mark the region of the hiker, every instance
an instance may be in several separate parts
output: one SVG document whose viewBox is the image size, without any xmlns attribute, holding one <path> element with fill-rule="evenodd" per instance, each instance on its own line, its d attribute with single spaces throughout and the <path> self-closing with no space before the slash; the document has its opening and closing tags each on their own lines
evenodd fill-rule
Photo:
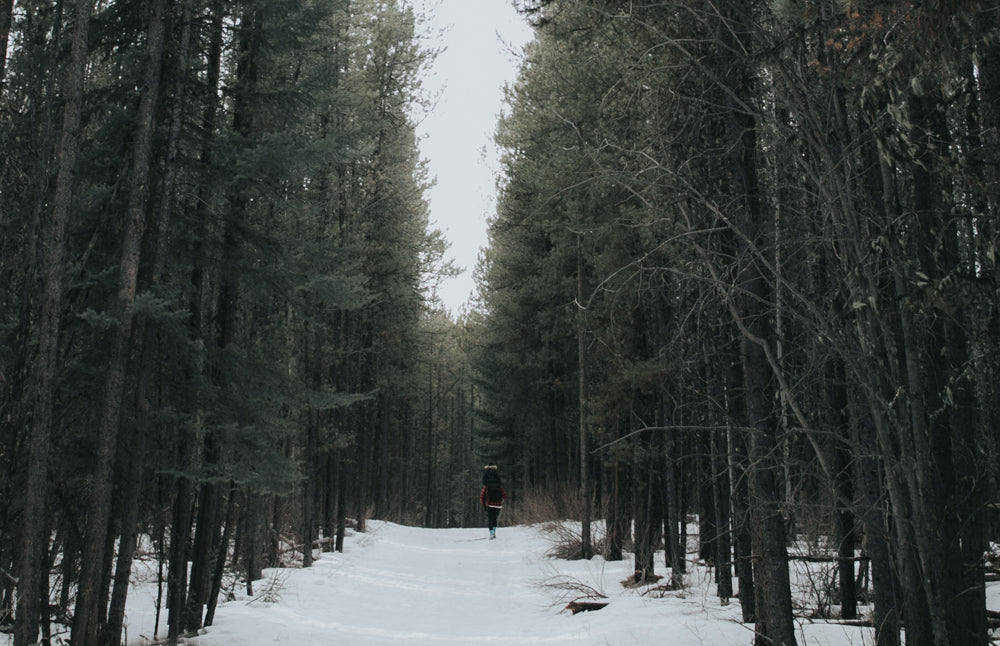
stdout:
<svg viewBox="0 0 1000 646">
<path fill-rule="evenodd" d="M 506 494 L 501 484 L 496 465 L 491 463 L 485 466 L 482 481 L 482 487 L 480 501 L 488 516 L 488 527 L 490 534 L 490 539 L 495 539 L 497 522 Z"/>
</svg>

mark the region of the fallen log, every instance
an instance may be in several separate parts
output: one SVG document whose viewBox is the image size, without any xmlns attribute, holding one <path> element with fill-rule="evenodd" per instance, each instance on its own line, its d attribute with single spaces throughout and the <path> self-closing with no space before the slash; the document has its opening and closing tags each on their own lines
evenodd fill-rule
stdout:
<svg viewBox="0 0 1000 646">
<path fill-rule="evenodd" d="M 565 609 L 570 610 L 574 615 L 580 612 L 600 610 L 610 604 L 607 602 L 585 601 L 571 601 L 566 607 Z"/>
</svg>

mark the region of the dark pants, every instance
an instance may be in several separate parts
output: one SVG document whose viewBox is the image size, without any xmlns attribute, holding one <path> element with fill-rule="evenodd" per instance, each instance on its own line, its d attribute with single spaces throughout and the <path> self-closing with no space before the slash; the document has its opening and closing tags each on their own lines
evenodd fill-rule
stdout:
<svg viewBox="0 0 1000 646">
<path fill-rule="evenodd" d="M 488 519 L 488 529 L 493 529 L 497 526 L 497 522 L 501 509 L 496 507 L 487 507 Z"/>
</svg>

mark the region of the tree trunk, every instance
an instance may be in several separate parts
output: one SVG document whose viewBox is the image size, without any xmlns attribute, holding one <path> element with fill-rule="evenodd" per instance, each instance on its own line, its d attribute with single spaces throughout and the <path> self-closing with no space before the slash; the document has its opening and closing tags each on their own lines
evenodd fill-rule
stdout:
<svg viewBox="0 0 1000 646">
<path fill-rule="evenodd" d="M 935 645 L 986 643 L 985 594 L 979 555 L 969 563 L 963 563 L 963 547 L 980 554 L 986 546 L 975 538 L 975 519 L 963 516 L 965 491 L 958 492 L 958 484 L 966 476 L 957 467 L 970 461 L 956 461 L 956 447 L 976 451 L 975 442 L 967 442 L 977 428 L 975 396 L 966 369 L 970 359 L 963 316 L 961 291 L 925 304 L 915 314 L 904 310 L 901 320 L 907 360 L 913 447 L 910 457 L 914 467 L 910 483 L 911 503 L 914 514 L 913 530 Z M 938 155 L 936 143 L 946 136 L 947 125 L 939 108 L 944 101 L 937 89 L 910 97 L 909 105 L 917 134 L 917 162 L 912 165 L 914 192 L 913 201 L 917 224 L 910 235 L 896 274 L 900 299 L 922 300 L 909 285 L 918 282 L 910 274 L 922 275 L 935 288 L 947 289 L 973 277 L 975 269 L 963 267 L 958 248 L 959 231 L 953 223 L 953 206 L 947 199 L 938 175 L 931 171 Z M 963 526 L 971 528 L 970 536 L 963 536 Z M 970 481 L 979 475 L 969 472 Z M 907 623 L 907 637 L 912 633 Z"/>
<path fill-rule="evenodd" d="M 378 425 L 376 462 L 378 469 L 374 499 L 381 514 L 398 517 L 394 504 L 396 501 L 390 495 L 390 450 L 393 444 L 393 427 L 392 420 L 396 398 L 392 391 L 385 391 L 379 399 L 379 421 Z M 454 444 L 456 448 L 461 445 L 461 438 L 456 436 Z M 460 406 L 464 405 L 464 392 L 460 391 L 459 395 L 461 399 Z M 464 414 L 465 408 L 461 407 L 460 414 Z M 462 471 L 460 467 L 451 473 Z"/>
<path fill-rule="evenodd" d="M 338 483 L 337 492 L 336 532 L 335 552 L 343 553 L 346 529 L 347 487 L 348 487 L 347 466 L 343 457 L 339 456 L 337 459 L 337 475 Z"/>
<path fill-rule="evenodd" d="M 124 506 L 121 523 L 121 533 L 115 570 L 114 585 L 104 634 L 103 643 L 110 644 L 120 644 L 125 614 L 125 607 L 132 569 L 133 559 L 137 544 L 140 509 L 139 498 L 142 490 L 143 474 L 145 466 L 146 440 L 147 428 L 137 428 L 131 434 L 133 438 L 129 449 L 127 486 L 123 488 Z"/>
<path fill-rule="evenodd" d="M 585 341 L 586 311 L 583 298 L 583 271 L 582 234 L 577 234 L 577 269 L 576 273 L 577 309 L 578 402 L 580 465 L 580 489 L 582 514 L 581 523 L 581 559 L 588 560 L 594 555 L 591 535 L 591 486 L 588 468 L 589 456 L 589 442 L 587 420 Z"/>
<path fill-rule="evenodd" d="M 212 482 L 207 482 L 201 486 L 198 498 L 198 508 L 193 545 L 190 557 L 191 564 L 182 630 L 188 632 L 197 630 L 203 626 L 204 610 L 208 604 L 221 527 L 221 494 L 219 485 Z M 206 462 L 213 463 L 218 461 L 217 448 L 209 445 L 206 449 Z M 206 442 L 210 442 L 211 438 L 206 436 Z"/>
<path fill-rule="evenodd" d="M 697 501 L 700 505 L 698 510 L 699 528 L 699 545 L 698 556 L 700 560 L 710 564 L 715 564 L 720 530 L 717 525 L 718 515 L 715 505 L 717 501 L 714 492 L 714 481 L 712 468 L 711 439 L 711 432 L 697 434 L 695 440 L 698 444 L 697 453 L 695 458 L 698 480 L 697 484 L 698 492 Z"/>
<path fill-rule="evenodd" d="M 43 578 L 41 594 L 42 606 L 40 615 L 41 629 L 41 642 L 42 646 L 49 646 L 51 638 L 51 611 L 48 601 L 50 597 L 50 583 L 47 576 Z M 52 571 L 54 563 L 58 554 L 58 542 L 46 551 L 44 572 L 48 573 Z M 46 536 L 50 535 L 51 532 L 48 523 L 46 519 Z"/>
<path fill-rule="evenodd" d="M 160 285 L 167 260 L 170 225 L 172 217 L 176 179 L 178 172 L 178 156 L 186 104 L 185 99 L 187 90 L 192 31 L 192 17 L 194 0 L 183 0 L 181 33 L 176 72 L 177 76 L 172 93 L 171 119 L 167 141 L 167 151 L 164 178 L 159 211 L 156 226 L 154 263 L 151 282 L 155 285 Z"/>
<path fill-rule="evenodd" d="M 99 583 L 104 576 L 106 564 L 103 555 L 109 528 L 114 475 L 113 470 L 119 432 L 132 334 L 133 319 L 129 311 L 134 302 L 137 289 L 142 240 L 145 229 L 149 192 L 152 141 L 155 128 L 154 118 L 158 94 L 163 46 L 163 16 L 165 0 L 157 0 L 153 5 L 148 30 L 147 59 L 137 118 L 125 231 L 118 280 L 118 291 L 115 306 L 117 325 L 114 330 L 106 384 L 106 397 L 98 430 L 97 462 L 90 503 L 77 602 L 72 634 L 74 644 L 81 646 L 98 646 L 101 642 L 101 601 Z"/>
<path fill-rule="evenodd" d="M 751 535 L 755 552 L 760 560 L 760 567 L 755 569 L 755 578 L 757 605 L 757 635 L 759 644 L 776 644 L 792 646 L 796 643 L 792 610 L 784 520 L 781 513 L 780 498 L 774 466 L 776 446 L 773 428 L 768 428 L 770 398 L 764 394 L 764 388 L 755 384 L 765 384 L 770 376 L 763 359 L 750 342 L 745 342 L 745 374 L 748 378 L 748 416 L 752 425 L 749 454 L 751 463 L 751 515 L 756 526 Z"/>
<path fill-rule="evenodd" d="M 215 549 L 214 565 L 203 626 L 209 626 L 213 624 L 215 612 L 228 558 L 229 546 L 236 524 L 235 510 L 237 493 L 235 486 L 230 485 L 227 500 L 223 534 Z"/>
<path fill-rule="evenodd" d="M 303 484 L 302 507 L 302 568 L 308 568 L 313 564 L 313 544 L 315 540 L 315 528 L 316 522 L 314 512 L 316 504 L 316 488 L 315 484 L 316 470 L 311 460 L 306 462 L 306 467 L 309 471 Z"/>
<path fill-rule="evenodd" d="M 217 556 L 221 491 L 219 484 L 204 483 L 197 494 L 191 478 L 203 462 L 213 463 L 219 459 L 218 430 L 206 427 L 201 442 L 186 430 L 181 430 L 181 463 L 183 472 L 176 482 L 175 524 L 171 532 L 171 553 L 168 602 L 171 608 L 168 617 L 168 637 L 175 642 L 184 631 L 201 627 L 211 610 L 206 610 L 203 620 L 202 607 L 214 608 L 213 585 Z M 167 170 L 158 226 L 154 282 L 163 269 L 172 209 L 179 132 L 185 105 L 194 4 L 193 0 L 183 0 L 181 47 L 178 62 L 167 157 Z M 227 15 L 221 2 L 213 0 L 208 8 L 208 61 L 203 110 L 200 127 L 202 133 L 200 160 L 203 167 L 211 167 L 218 109 L 224 23 Z M 196 247 L 191 274 L 192 295 L 189 305 L 189 334 L 201 345 L 212 336 L 208 322 L 204 320 L 202 304 L 212 301 L 211 287 L 204 280 L 203 253 L 206 225 L 214 216 L 210 213 L 206 194 L 211 188 L 202 184 L 198 186 Z M 222 347 L 229 341 L 231 321 L 223 308 L 216 342 Z M 198 501 L 198 515 L 193 548 L 189 545 L 196 497 Z M 197 423 L 200 424 L 205 414 L 199 401 Z M 231 492 L 227 512 L 231 513 L 235 497 Z M 211 374 L 207 378 L 221 381 L 217 374 Z M 192 564 L 189 577 L 187 564 L 190 557 Z M 203 450 L 195 450 L 196 441 Z"/>
<path fill-rule="evenodd" d="M 678 454 L 676 437 L 669 435 L 665 439 L 665 449 L 664 453 L 665 467 L 663 472 L 665 501 L 664 510 L 665 520 L 664 547 L 666 564 L 671 568 L 671 582 L 675 589 L 680 589 L 686 567 L 684 560 L 686 555 L 680 534 L 684 519 L 679 510 L 678 476 L 677 472 Z M 664 411 L 661 425 L 669 424 L 668 413 Z"/>
<path fill-rule="evenodd" d="M 64 279 L 65 236 L 73 192 L 79 143 L 89 26 L 93 0 L 77 0 L 75 17 L 75 28 L 63 91 L 65 102 L 61 140 L 58 149 L 59 164 L 45 249 L 45 278 L 43 302 L 38 334 L 38 348 L 35 363 L 35 396 L 29 445 L 28 471 L 25 487 L 24 525 L 22 535 L 18 593 L 20 601 L 15 618 L 14 646 L 27 646 L 35 642 L 38 633 L 42 590 L 48 588 L 42 583 L 48 572 L 42 572 L 48 542 L 45 530 L 48 460 L 56 374 L 58 369 L 58 354 Z"/>
<path fill-rule="evenodd" d="M 628 515 L 628 507 L 625 501 L 627 491 L 626 486 L 622 481 L 624 477 L 624 473 L 616 458 L 609 467 L 610 477 L 610 491 L 605 490 L 605 497 L 607 509 L 605 547 L 603 557 L 609 561 L 619 561 L 623 559 L 624 540 L 627 535 Z M 620 439 L 620 429 L 616 422 L 616 427 Z"/>
<path fill-rule="evenodd" d="M 264 495 L 253 492 L 246 492 L 246 505 L 243 511 L 245 527 L 243 546 L 243 554 L 246 573 L 246 592 L 248 596 L 253 596 L 253 582 L 262 579 L 264 565 L 266 512 Z"/>
<path fill-rule="evenodd" d="M 899 646 L 900 640 L 898 583 L 890 547 L 889 519 L 887 515 L 888 502 L 885 498 L 885 487 L 880 475 L 874 429 L 859 420 L 855 424 L 855 443 L 862 457 L 858 468 L 862 490 L 863 503 L 861 519 L 864 525 L 866 550 L 871 563 L 873 595 L 873 620 L 875 627 L 876 646 Z"/>
<path fill-rule="evenodd" d="M 357 426 L 359 430 L 357 448 L 360 455 L 356 482 L 358 483 L 356 501 L 358 507 L 357 526 L 359 532 L 367 532 L 367 523 L 370 512 L 371 497 L 373 436 L 376 421 L 373 417 L 370 404 L 366 404 L 364 408 L 358 407 Z M 428 494 L 428 512 L 431 520 L 428 526 L 436 526 L 433 513 L 438 511 L 439 507 L 434 500 L 437 490 L 436 486 L 429 489 Z M 436 450 L 428 455 L 432 466 L 432 474 L 429 478 L 429 482 L 436 482 L 441 479 L 436 476 L 437 466 Z M 436 434 L 432 434 L 433 440 L 437 441 Z M 438 379 L 440 384 L 440 373 Z"/>
<path fill-rule="evenodd" d="M 756 530 L 752 535 L 760 566 L 755 574 L 757 590 L 757 642 L 781 646 L 794 646 L 796 642 L 792 608 L 784 521 L 776 474 L 777 426 L 772 409 L 774 379 L 763 347 L 772 337 L 764 304 L 770 301 L 758 255 L 766 257 L 764 215 L 760 197 L 756 163 L 756 122 L 746 106 L 754 105 L 749 72 L 744 66 L 748 56 L 739 56 L 738 52 L 753 52 L 751 29 L 753 8 L 735 0 L 728 0 L 721 9 L 726 22 L 718 27 L 719 78 L 726 88 L 725 134 L 729 156 L 727 161 L 734 198 L 732 224 L 736 238 L 738 294 L 731 303 L 736 323 L 743 333 L 741 352 L 744 379 L 746 424 L 751 433 L 749 445 L 752 517 L 756 519 Z"/>
<path fill-rule="evenodd" d="M 183 617 L 185 608 L 190 534 L 193 502 L 193 485 L 188 475 L 182 474 L 177 480 L 170 534 L 170 551 L 168 571 L 168 641 L 172 646 L 178 643 L 183 627 Z M 186 454 L 192 449 L 183 449 L 182 464 L 188 465 L 190 460 Z M 182 441 L 182 447 L 186 444 Z"/>
<path fill-rule="evenodd" d="M 755 578 L 755 567 L 751 533 L 750 489 L 749 482 L 750 465 L 745 434 L 742 430 L 730 427 L 727 431 L 727 440 L 729 461 L 728 465 L 733 515 L 732 522 L 734 538 L 734 562 L 738 583 L 738 592 L 743 623 L 754 623 L 757 619 L 757 610 Z M 742 375 L 737 361 L 731 359 L 727 376 L 727 392 L 732 399 L 727 400 L 728 419 L 738 419 L 742 400 L 739 396 Z"/>
<path fill-rule="evenodd" d="M 834 417 L 832 421 L 835 445 L 833 449 L 835 469 L 834 495 L 835 499 L 835 537 L 838 550 L 838 576 L 841 601 L 841 618 L 849 621 L 857 618 L 857 601 L 855 575 L 855 555 L 856 549 L 854 516 L 852 510 L 854 503 L 854 475 L 852 471 L 850 450 L 851 442 L 845 376 L 840 361 L 828 368 L 826 381 L 828 385 L 829 410 Z"/>
<path fill-rule="evenodd" d="M 319 449 L 319 438 L 322 412 L 316 409 L 308 409 L 305 414 L 305 436 L 306 443 L 304 465 L 306 470 L 305 479 L 302 485 L 302 535 L 303 567 L 310 567 L 313 562 L 312 544 L 317 523 L 316 511 L 319 506 L 321 476 L 322 472 L 320 466 L 324 458 Z M 312 325 L 307 324 L 304 335 L 304 342 L 306 346 L 304 353 L 304 368 L 311 388 L 318 392 L 322 387 L 324 369 L 323 350 L 323 338 L 318 324 Z"/>
<path fill-rule="evenodd" d="M 634 438 L 633 447 L 632 476 L 632 502 L 634 525 L 634 566 L 633 583 L 643 584 L 652 580 L 655 575 L 655 555 L 659 534 L 658 527 L 662 520 L 659 514 L 654 513 L 653 496 L 653 468 L 651 463 L 652 449 L 648 431 Z"/>
<path fill-rule="evenodd" d="M 723 605 L 727 605 L 734 594 L 732 582 L 732 539 L 730 509 L 731 486 L 725 456 L 720 447 L 724 445 L 720 431 L 710 431 L 710 449 L 711 485 L 715 511 L 717 532 L 715 556 L 717 588 L 717 593 Z"/>
<path fill-rule="evenodd" d="M 335 550 L 334 543 L 337 525 L 337 516 L 338 472 L 335 458 L 332 453 L 325 453 L 324 458 L 324 477 L 325 485 L 324 497 L 323 522 L 329 541 L 325 544 L 324 551 L 331 552 Z"/>
<path fill-rule="evenodd" d="M 997 168 L 1000 164 L 1000 43 L 988 36 L 1000 22 L 993 7 L 985 5 L 976 14 L 977 49 L 976 54 L 980 63 L 976 66 L 978 83 L 981 91 L 978 103 L 979 119 L 982 126 L 982 153 L 985 159 L 987 168 Z M 985 189 L 988 205 L 988 212 L 992 220 L 1000 211 L 1000 178 L 994 172 L 987 172 L 985 176 L 987 182 Z M 992 264 L 995 275 L 997 264 L 995 259 Z"/>
<path fill-rule="evenodd" d="M 12 23 L 13 4 L 13 0 L 0 0 L 0 90 L 2 90 L 5 79 L 6 65 L 10 31 Z"/>
<path fill-rule="evenodd" d="M 105 632 L 105 643 L 119 643 L 122 630 L 133 555 L 136 547 L 139 510 L 139 498 L 142 488 L 142 474 L 144 467 L 147 428 L 134 432 L 134 449 L 129 451 L 130 467 L 129 486 L 125 488 L 126 508 L 122 523 L 122 533 L 115 573 L 115 579 Z M 173 199 L 173 186 L 177 171 L 176 161 L 181 131 L 191 30 L 191 17 L 193 0 L 185 0 L 182 37 L 178 61 L 177 80 L 174 88 L 171 126 L 169 134 L 167 167 L 157 224 L 154 261 L 151 282 L 155 287 L 160 284 L 166 263 L 170 216 Z M 157 42 L 162 40 L 164 2 L 156 2 L 150 25 L 150 47 L 147 74 L 160 74 L 151 67 L 160 65 L 156 54 Z M 153 364 L 152 335 L 145 321 L 141 321 L 135 337 L 143 339 L 138 345 L 144 359 L 138 370 Z M 140 373 L 136 409 L 148 413 L 149 374 Z"/>
</svg>

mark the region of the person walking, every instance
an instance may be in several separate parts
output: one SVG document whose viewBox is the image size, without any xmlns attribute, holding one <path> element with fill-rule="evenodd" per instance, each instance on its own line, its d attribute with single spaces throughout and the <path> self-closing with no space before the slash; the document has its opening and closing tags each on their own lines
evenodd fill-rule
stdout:
<svg viewBox="0 0 1000 646">
<path fill-rule="evenodd" d="M 482 488 L 480 496 L 480 501 L 488 516 L 488 527 L 491 539 L 495 539 L 497 523 L 506 494 L 502 486 L 498 471 L 497 465 L 491 463 L 485 466 L 482 481 Z"/>
</svg>

